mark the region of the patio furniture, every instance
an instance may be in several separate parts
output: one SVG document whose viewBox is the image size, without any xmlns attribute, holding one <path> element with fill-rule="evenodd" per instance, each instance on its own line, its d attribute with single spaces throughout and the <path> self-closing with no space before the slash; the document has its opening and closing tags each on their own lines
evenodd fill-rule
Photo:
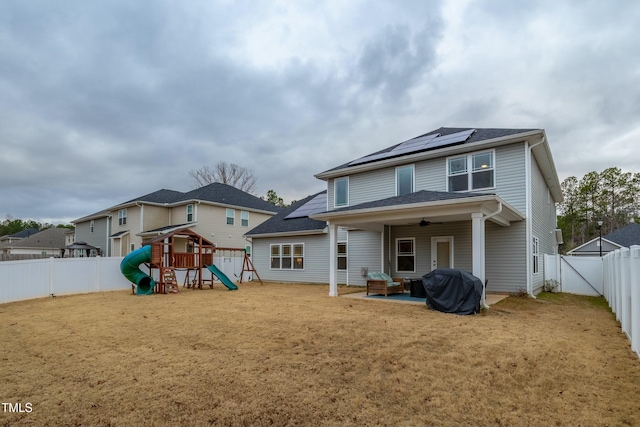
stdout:
<svg viewBox="0 0 640 427">
<path fill-rule="evenodd" d="M 367 273 L 367 296 L 371 293 L 382 294 L 386 296 L 395 293 L 404 293 L 404 284 L 403 279 L 393 278 L 384 273 L 378 272 Z"/>
</svg>

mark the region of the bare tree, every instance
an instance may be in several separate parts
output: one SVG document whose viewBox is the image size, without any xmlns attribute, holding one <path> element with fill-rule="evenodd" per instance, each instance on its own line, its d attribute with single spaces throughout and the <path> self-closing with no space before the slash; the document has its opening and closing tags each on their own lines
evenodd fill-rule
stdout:
<svg viewBox="0 0 640 427">
<path fill-rule="evenodd" d="M 189 175 L 195 180 L 195 189 L 215 182 L 223 183 L 237 188 L 250 194 L 254 194 L 257 179 L 252 170 L 233 163 L 229 163 L 222 161 L 216 164 L 213 170 L 208 166 L 204 166 L 198 169 L 189 171 Z"/>
</svg>

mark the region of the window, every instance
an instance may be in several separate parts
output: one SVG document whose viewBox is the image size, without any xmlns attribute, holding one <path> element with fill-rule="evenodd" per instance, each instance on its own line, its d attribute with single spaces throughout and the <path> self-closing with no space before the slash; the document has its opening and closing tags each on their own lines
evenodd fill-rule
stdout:
<svg viewBox="0 0 640 427">
<path fill-rule="evenodd" d="M 409 194 L 414 192 L 414 165 L 396 167 L 396 195 L 399 196 Z"/>
<path fill-rule="evenodd" d="M 193 209 L 194 205 L 192 204 L 190 204 L 186 206 L 186 222 L 193 222 L 194 215 L 193 214 Z"/>
<path fill-rule="evenodd" d="M 494 155 L 494 151 L 489 151 L 464 156 L 449 158 L 447 162 L 448 191 L 467 191 L 487 188 L 491 188 L 495 186 L 494 180 L 495 170 L 493 161 Z M 471 165 L 471 169 L 469 169 L 468 165 Z"/>
<path fill-rule="evenodd" d="M 401 272 L 415 272 L 415 238 L 404 238 L 402 239 L 396 239 L 397 255 L 396 271 Z"/>
<path fill-rule="evenodd" d="M 334 180 L 334 207 L 348 206 L 349 201 L 348 196 L 349 189 L 349 185 L 348 176 L 343 178 L 339 178 Z"/>
<path fill-rule="evenodd" d="M 343 242 L 338 242 L 337 247 L 337 269 L 342 271 L 347 270 L 347 243 Z"/>
<path fill-rule="evenodd" d="M 249 225 L 249 212 L 247 211 L 241 211 L 241 226 L 246 227 L 250 226 Z"/>
<path fill-rule="evenodd" d="M 235 210 L 233 209 L 227 208 L 226 211 L 226 224 L 229 225 L 234 225 L 235 219 Z"/>
<path fill-rule="evenodd" d="M 119 210 L 118 215 L 118 222 L 120 226 L 126 225 L 127 221 L 127 210 L 126 208 L 124 209 Z"/>
<path fill-rule="evenodd" d="M 251 245 L 246 245 L 245 247 L 245 251 L 246 255 L 251 256 Z"/>
<path fill-rule="evenodd" d="M 287 270 L 296 269 L 300 270 L 304 269 L 304 244 L 273 244 L 271 247 L 271 269 L 280 269 Z"/>
<path fill-rule="evenodd" d="M 539 273 L 539 240 L 537 237 L 533 237 L 532 247 L 533 265 L 533 273 L 535 274 Z"/>
<path fill-rule="evenodd" d="M 94 220 L 91 220 L 90 223 L 90 233 L 93 233 L 94 231 L 94 227 L 95 225 Z"/>
</svg>

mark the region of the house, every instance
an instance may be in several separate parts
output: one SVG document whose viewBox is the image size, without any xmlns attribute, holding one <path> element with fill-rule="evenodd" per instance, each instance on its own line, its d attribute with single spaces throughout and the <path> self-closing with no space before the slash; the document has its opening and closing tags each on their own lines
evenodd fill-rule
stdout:
<svg viewBox="0 0 640 427">
<path fill-rule="evenodd" d="M 36 255 L 54 257 L 60 257 L 66 242 L 66 235 L 70 230 L 66 228 L 49 228 L 20 239 L 9 242 L 3 242 L 0 246 L 0 253 L 11 255 Z"/>
<path fill-rule="evenodd" d="M 72 221 L 76 227 L 76 240 L 98 248 L 104 256 L 123 256 L 142 246 L 143 240 L 147 240 L 180 228 L 188 228 L 210 240 L 219 247 L 242 248 L 250 249 L 249 242 L 242 236 L 252 227 L 256 226 L 278 213 L 280 209 L 272 204 L 229 185 L 218 183 L 214 183 L 185 193 L 173 190 L 163 189 L 144 195 L 104 210 Z"/>
<path fill-rule="evenodd" d="M 5 244 L 12 243 L 30 236 L 41 231 L 37 228 L 27 228 L 29 229 L 22 230 L 13 234 L 9 235 L 0 236 L 0 245 Z"/>
<path fill-rule="evenodd" d="M 580 256 L 600 256 L 624 247 L 629 247 L 633 245 L 640 245 L 640 224 L 632 223 L 625 226 L 603 236 L 594 238 L 583 244 L 567 252 L 567 255 Z M 602 245 L 602 251 L 599 250 Z"/>
<path fill-rule="evenodd" d="M 383 271 L 394 277 L 418 278 L 435 268 L 459 268 L 467 270 L 487 283 L 487 291 L 514 293 L 524 291 L 532 295 L 543 289 L 543 254 L 557 253 L 556 204 L 562 200 L 562 193 L 545 132 L 541 129 L 497 129 L 441 128 L 316 174 L 316 178 L 326 181 L 326 191 L 305 199 L 247 233 L 253 244 L 253 262 L 264 280 L 309 281 L 330 284 L 330 295 L 337 296 L 337 284 L 365 285 L 367 271 Z"/>
</svg>

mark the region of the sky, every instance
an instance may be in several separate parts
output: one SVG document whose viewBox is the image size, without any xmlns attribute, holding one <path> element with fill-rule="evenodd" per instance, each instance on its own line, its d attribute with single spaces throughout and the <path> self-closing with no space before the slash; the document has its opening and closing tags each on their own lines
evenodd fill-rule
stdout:
<svg viewBox="0 0 640 427">
<path fill-rule="evenodd" d="M 640 1 L 508 1 L 504 0 L 330 1 L 252 1 L 4 0 L 0 3 L 0 220 L 10 217 L 57 224 L 68 222 L 162 188 L 187 192 L 195 187 L 189 171 L 224 161 L 249 168 L 257 178 L 256 196 L 273 189 L 287 203 L 320 191 L 327 185 L 314 174 L 441 127 L 506 128 L 545 128 L 560 181 L 613 167 L 640 173 Z"/>
</svg>

